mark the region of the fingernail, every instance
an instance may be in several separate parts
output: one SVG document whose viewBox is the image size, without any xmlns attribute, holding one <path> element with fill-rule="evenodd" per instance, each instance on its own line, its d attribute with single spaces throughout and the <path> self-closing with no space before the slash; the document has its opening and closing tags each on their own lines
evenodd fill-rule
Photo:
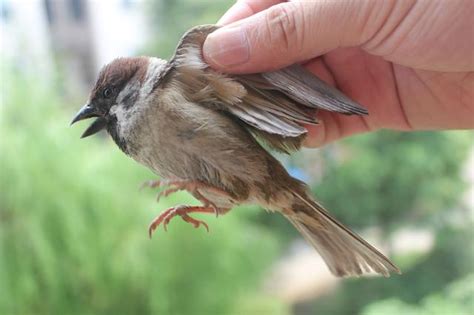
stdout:
<svg viewBox="0 0 474 315">
<path fill-rule="evenodd" d="M 210 60 L 217 65 L 224 67 L 234 66 L 242 64 L 249 60 L 249 48 L 247 36 L 245 30 L 239 26 L 237 27 L 225 28 L 217 30 L 209 35 L 206 40 L 203 47 L 203 52 L 209 61 Z"/>
</svg>

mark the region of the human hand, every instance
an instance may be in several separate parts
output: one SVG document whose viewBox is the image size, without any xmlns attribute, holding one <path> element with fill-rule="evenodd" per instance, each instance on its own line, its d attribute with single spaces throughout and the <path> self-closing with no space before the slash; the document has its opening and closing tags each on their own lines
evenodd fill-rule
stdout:
<svg viewBox="0 0 474 315">
<path fill-rule="evenodd" d="M 308 127 L 309 133 L 306 146 L 320 146 L 343 137 L 362 132 L 374 131 L 383 128 L 400 130 L 455 129 L 474 129 L 474 22 L 474 2 L 469 0 L 434 1 L 398 0 L 370 1 L 364 0 L 342 1 L 296 1 L 288 2 L 272 0 L 240 0 L 218 22 L 226 26 L 209 35 L 203 47 L 204 58 L 213 68 L 230 73 L 252 73 L 278 69 L 302 61 L 308 69 L 366 107 L 369 112 L 369 116 L 348 116 L 322 111 L 318 115 L 322 124 Z"/>
</svg>

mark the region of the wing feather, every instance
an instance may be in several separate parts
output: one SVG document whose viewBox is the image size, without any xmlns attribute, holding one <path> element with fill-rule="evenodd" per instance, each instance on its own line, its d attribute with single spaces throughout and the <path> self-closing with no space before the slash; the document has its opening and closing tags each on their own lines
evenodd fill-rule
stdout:
<svg viewBox="0 0 474 315">
<path fill-rule="evenodd" d="M 202 46 L 207 35 L 216 30 L 219 26 L 211 25 L 202 25 L 191 29 L 182 38 L 177 47 L 176 52 L 170 61 L 165 78 L 172 73 L 190 90 L 193 100 L 204 106 L 208 106 L 225 111 L 243 122 L 245 126 L 276 149 L 297 148 L 307 131 L 304 125 L 309 124 L 317 124 L 316 113 L 318 109 L 322 109 L 345 114 L 355 114 L 362 115 L 367 114 L 366 110 L 358 104 L 333 87 L 321 80 L 299 65 L 295 65 L 276 71 L 259 74 L 231 75 L 219 73 L 209 68 L 202 57 Z"/>
<path fill-rule="evenodd" d="M 228 106 L 228 111 L 250 125 L 254 127 L 272 134 L 278 134 L 287 137 L 297 137 L 308 132 L 305 128 L 298 124 L 290 120 L 278 116 L 274 116 L 267 111 L 251 106 L 246 103 L 239 103 L 229 107 Z"/>
<path fill-rule="evenodd" d="M 364 115 L 368 114 L 367 110 L 335 88 L 331 86 L 314 75 L 300 65 L 296 64 L 276 71 L 263 73 L 260 75 L 267 80 L 269 84 L 286 94 L 291 98 L 302 105 L 350 115 L 351 114 Z"/>
</svg>

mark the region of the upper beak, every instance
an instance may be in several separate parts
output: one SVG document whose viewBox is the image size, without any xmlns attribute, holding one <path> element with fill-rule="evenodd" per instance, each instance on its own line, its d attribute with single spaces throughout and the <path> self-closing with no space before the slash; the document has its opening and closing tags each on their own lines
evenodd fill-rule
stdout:
<svg viewBox="0 0 474 315">
<path fill-rule="evenodd" d="M 94 117 L 98 117 L 86 130 L 82 135 L 81 138 L 84 138 L 94 134 L 106 127 L 107 122 L 103 115 L 98 111 L 96 107 L 95 107 L 89 103 L 82 107 L 73 119 L 71 125 L 77 122 L 85 119 Z"/>
<path fill-rule="evenodd" d="M 89 103 L 88 103 L 82 107 L 73 119 L 71 123 L 71 125 L 79 121 L 89 118 L 95 117 L 99 117 L 100 115 L 96 108 Z"/>
</svg>

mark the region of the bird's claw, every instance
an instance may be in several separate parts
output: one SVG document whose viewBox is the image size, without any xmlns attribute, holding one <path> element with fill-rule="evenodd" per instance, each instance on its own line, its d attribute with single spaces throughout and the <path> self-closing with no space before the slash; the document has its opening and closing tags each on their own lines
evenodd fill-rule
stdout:
<svg viewBox="0 0 474 315">
<path fill-rule="evenodd" d="M 209 232 L 209 229 L 208 224 L 201 220 L 195 219 L 186 214 L 177 214 L 180 215 L 182 219 L 186 222 L 191 223 L 195 228 L 199 228 L 199 226 L 203 225 L 205 229 Z M 167 230 L 167 225 L 174 215 L 170 215 L 166 217 L 163 223 L 163 227 L 166 232 Z"/>
<path fill-rule="evenodd" d="M 195 219 L 189 216 L 188 213 L 195 212 L 208 213 L 212 213 L 216 211 L 212 207 L 194 206 L 178 206 L 166 210 L 154 219 L 150 225 L 148 230 L 150 239 L 155 230 L 162 224 L 165 231 L 167 231 L 167 226 L 172 218 L 176 216 L 179 216 L 186 222 L 193 224 L 194 227 L 197 228 L 203 225 L 205 229 L 209 232 L 209 227 L 204 221 Z"/>
<path fill-rule="evenodd" d="M 145 181 L 139 188 L 139 190 L 143 190 L 145 188 L 154 188 L 163 186 L 163 182 L 159 180 L 148 180 L 150 181 Z"/>
<path fill-rule="evenodd" d="M 158 193 L 156 200 L 158 203 L 161 198 L 162 197 L 166 197 L 171 194 L 177 192 L 181 190 L 181 188 L 177 187 L 173 187 L 175 188 L 170 188 L 162 191 Z"/>
<path fill-rule="evenodd" d="M 182 190 L 186 190 L 191 191 L 196 183 L 182 180 L 151 180 L 145 182 L 141 185 L 140 190 L 146 187 L 153 188 L 159 188 L 167 186 L 172 186 L 160 192 L 157 196 L 157 203 L 161 197 L 165 197 L 171 194 Z"/>
</svg>

